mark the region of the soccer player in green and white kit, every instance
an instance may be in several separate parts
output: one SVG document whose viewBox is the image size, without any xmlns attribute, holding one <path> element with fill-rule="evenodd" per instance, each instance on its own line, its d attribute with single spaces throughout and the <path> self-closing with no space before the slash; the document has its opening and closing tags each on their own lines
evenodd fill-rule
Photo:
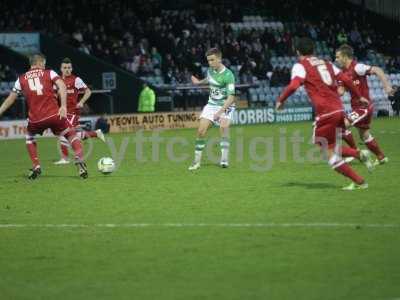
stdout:
<svg viewBox="0 0 400 300">
<path fill-rule="evenodd" d="M 197 137 L 195 145 L 195 156 L 193 164 L 189 168 L 189 170 L 195 170 L 200 169 L 202 152 L 205 147 L 206 143 L 205 137 L 208 130 L 213 123 L 219 125 L 221 138 L 220 144 L 221 150 L 221 158 L 220 163 L 221 167 L 226 168 L 229 164 L 228 160 L 229 150 L 229 128 L 234 109 L 235 95 L 235 81 L 234 74 L 222 64 L 222 54 L 220 50 L 216 48 L 211 48 L 206 52 L 206 56 L 209 66 L 207 73 L 207 77 L 201 80 L 198 79 L 192 75 L 192 81 L 194 85 L 209 84 L 210 90 L 209 99 L 200 116 L 200 122 L 197 133 Z"/>
</svg>

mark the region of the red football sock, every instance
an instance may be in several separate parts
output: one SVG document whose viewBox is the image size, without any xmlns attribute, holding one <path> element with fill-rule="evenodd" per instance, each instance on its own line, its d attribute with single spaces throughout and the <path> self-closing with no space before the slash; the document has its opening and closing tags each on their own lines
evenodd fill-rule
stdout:
<svg viewBox="0 0 400 300">
<path fill-rule="evenodd" d="M 62 143 L 60 145 L 61 152 L 62 154 L 62 158 L 67 159 L 69 154 L 68 146 Z"/>
<path fill-rule="evenodd" d="M 78 160 L 82 161 L 83 159 L 83 149 L 81 141 L 78 136 L 77 136 L 75 131 L 71 130 L 72 131 L 68 132 L 65 136 L 68 140 L 75 154 L 75 156 Z"/>
<path fill-rule="evenodd" d="M 343 157 L 356 157 L 354 158 L 360 159 L 360 151 L 356 149 L 348 147 L 342 147 L 341 149 L 341 153 Z"/>
<path fill-rule="evenodd" d="M 365 143 L 366 147 L 372 152 L 376 155 L 379 160 L 381 160 L 386 157 L 385 156 L 374 138 L 366 142 Z"/>
<path fill-rule="evenodd" d="M 27 149 L 34 168 L 40 165 L 39 158 L 38 160 L 37 146 L 36 142 L 31 140 L 27 140 L 26 143 Z"/>
<path fill-rule="evenodd" d="M 343 134 L 342 136 L 343 140 L 345 140 L 346 143 L 352 148 L 357 149 L 357 147 L 351 131 L 346 130 Z"/>
<path fill-rule="evenodd" d="M 97 133 L 94 131 L 83 131 L 82 134 L 82 139 L 85 140 L 85 139 L 97 137 Z"/>
<path fill-rule="evenodd" d="M 364 183 L 364 179 L 355 172 L 348 164 L 344 163 L 339 163 L 338 165 L 334 167 L 334 170 L 339 173 L 349 178 L 354 182 L 358 184 L 360 184 Z"/>
</svg>

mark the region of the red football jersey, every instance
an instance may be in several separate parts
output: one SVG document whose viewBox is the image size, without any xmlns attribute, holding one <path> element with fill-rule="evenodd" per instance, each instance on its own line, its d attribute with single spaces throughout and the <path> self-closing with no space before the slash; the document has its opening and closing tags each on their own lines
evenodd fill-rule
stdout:
<svg viewBox="0 0 400 300">
<path fill-rule="evenodd" d="M 67 88 L 67 110 L 69 114 L 79 114 L 79 109 L 76 108 L 78 102 L 79 92 L 84 90 L 88 87 L 86 85 L 81 78 L 74 75 L 73 75 L 68 76 L 63 78 Z"/>
<path fill-rule="evenodd" d="M 57 100 L 56 92 L 53 87 L 56 81 L 60 78 L 57 73 L 52 70 L 34 68 L 19 76 L 14 86 L 13 91 L 17 93 L 23 93 L 26 99 L 28 107 L 28 117 L 30 122 L 37 122 L 58 114 L 59 108 Z"/>
<path fill-rule="evenodd" d="M 321 115 L 337 111 L 343 110 L 343 105 L 341 100 L 337 91 L 337 86 L 336 75 L 340 73 L 340 70 L 331 63 L 313 56 L 309 56 L 300 61 L 293 66 L 292 73 L 292 80 L 296 77 L 300 78 L 303 82 L 306 91 L 315 109 L 316 115 Z"/>
<path fill-rule="evenodd" d="M 370 102 L 370 106 L 372 103 L 369 94 L 369 89 L 367 79 L 367 75 L 370 75 L 371 66 L 359 63 L 357 61 L 353 60 L 348 68 L 344 69 L 343 72 L 351 78 L 355 87 L 357 87 L 360 94 Z M 360 108 L 365 109 L 365 105 L 360 102 L 358 97 L 354 93 L 350 92 L 351 98 L 351 105 L 353 110 Z"/>
</svg>

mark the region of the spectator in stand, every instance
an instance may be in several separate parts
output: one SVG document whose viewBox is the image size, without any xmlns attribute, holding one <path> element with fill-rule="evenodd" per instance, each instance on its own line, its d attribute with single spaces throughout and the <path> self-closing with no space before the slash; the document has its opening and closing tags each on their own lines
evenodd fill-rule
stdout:
<svg viewBox="0 0 400 300">
<path fill-rule="evenodd" d="M 15 81 L 17 76 L 16 72 L 7 65 L 1 65 L 0 63 L 0 82 L 10 82 Z"/>
<path fill-rule="evenodd" d="M 155 68 L 160 68 L 162 64 L 162 57 L 160 53 L 158 51 L 156 47 L 152 47 L 151 52 L 151 57 L 152 63 Z"/>
<path fill-rule="evenodd" d="M 395 115 L 399 116 L 400 114 L 400 88 L 397 86 L 393 86 L 393 90 L 395 91 L 393 95 L 388 97 L 388 98 L 391 103 L 394 114 Z"/>
<path fill-rule="evenodd" d="M 0 66 L 0 82 L 5 81 L 6 81 L 6 77 L 5 66 L 4 68 L 1 64 Z"/>
<path fill-rule="evenodd" d="M 242 66 L 240 69 L 239 74 L 240 82 L 244 83 L 248 83 L 250 84 L 254 82 L 253 76 L 254 70 L 255 72 L 256 63 L 253 61 L 248 57 L 246 61 Z"/>
<path fill-rule="evenodd" d="M 272 66 L 269 61 L 269 59 L 266 59 L 264 55 L 263 54 L 260 58 L 260 59 L 257 63 L 256 61 L 256 66 L 254 72 L 253 72 L 256 77 L 260 80 L 263 80 L 268 79 L 268 73 L 272 71 Z"/>
<path fill-rule="evenodd" d="M 281 70 L 281 69 L 279 66 L 278 68 L 274 68 L 272 74 L 270 82 L 271 87 L 272 86 L 280 86 Z"/>
<path fill-rule="evenodd" d="M 309 24 L 309 33 L 310 37 L 314 40 L 317 40 L 318 38 L 318 36 L 316 28 L 311 24 Z"/>
<path fill-rule="evenodd" d="M 143 83 L 143 88 L 139 96 L 138 107 L 138 112 L 153 112 L 155 111 L 155 107 L 156 97 L 154 90 L 149 87 L 147 83 Z"/>
<path fill-rule="evenodd" d="M 338 34 L 337 37 L 337 43 L 341 45 L 342 44 L 346 44 L 348 42 L 348 38 L 346 33 L 344 29 L 342 28 Z"/>
<path fill-rule="evenodd" d="M 367 48 L 382 51 L 387 50 L 400 57 L 400 38 L 395 39 L 382 37 L 382 31 L 374 28 L 376 24 L 364 24 L 365 16 L 361 10 L 352 10 L 335 5 L 334 1 L 319 2 L 312 0 L 307 2 L 291 0 L 287 0 L 283 3 L 266 1 L 249 1 L 211 5 L 200 5 L 193 10 L 172 10 L 161 1 L 146 1 L 142 0 L 126 3 L 114 0 L 98 3 L 94 6 L 93 1 L 73 2 L 69 3 L 66 9 L 50 9 L 44 1 L 34 2 L 26 0 L 17 2 L 0 2 L 0 9 L 3 13 L 3 17 L 0 21 L 0 30 L 5 31 L 31 30 L 40 31 L 72 45 L 84 52 L 127 69 L 141 76 L 155 76 L 156 69 L 161 69 L 165 82 L 178 82 L 182 76 L 178 72 L 198 72 L 206 63 L 201 54 L 209 47 L 217 45 L 221 48 L 230 64 L 244 67 L 241 75 L 247 82 L 250 78 L 264 76 L 262 60 L 269 60 L 272 54 L 280 56 L 293 56 L 292 44 L 296 36 L 308 35 L 315 40 L 327 42 L 328 48 L 335 48 L 340 44 L 348 42 L 352 44 L 362 58 L 367 54 Z M 268 11 L 279 20 L 288 21 L 281 32 L 269 28 L 232 30 L 230 22 L 242 22 L 244 2 L 248 9 L 256 11 Z M 246 65 L 249 58 L 256 63 L 255 67 L 249 69 Z M 288 9 L 293 12 L 293 17 L 287 20 L 287 15 L 282 12 Z M 196 23 L 202 24 L 207 23 L 206 27 L 196 27 Z M 334 10 L 335 14 L 328 13 Z"/>
<path fill-rule="evenodd" d="M 400 56 L 396 56 L 398 57 L 393 58 L 394 62 L 394 68 L 400 72 Z"/>
<path fill-rule="evenodd" d="M 358 30 L 356 23 L 355 24 L 354 22 L 353 27 L 350 33 L 350 41 L 352 45 L 356 46 L 361 44 L 362 42 L 361 36 Z"/>
<path fill-rule="evenodd" d="M 90 50 L 91 46 L 86 44 L 85 41 L 84 43 L 83 41 L 78 49 L 79 50 L 89 55 L 90 55 L 91 50 L 90 52 Z"/>
<path fill-rule="evenodd" d="M 396 67 L 395 60 L 394 58 L 390 58 L 387 63 L 386 66 L 388 73 L 398 73 L 399 71 L 400 70 Z"/>
</svg>

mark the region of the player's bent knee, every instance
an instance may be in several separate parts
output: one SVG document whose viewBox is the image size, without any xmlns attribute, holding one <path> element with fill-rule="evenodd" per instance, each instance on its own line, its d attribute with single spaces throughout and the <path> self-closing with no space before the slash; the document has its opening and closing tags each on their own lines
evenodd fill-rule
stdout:
<svg viewBox="0 0 400 300">
<path fill-rule="evenodd" d="M 59 136 L 60 143 L 61 142 L 68 142 L 67 138 L 64 136 Z"/>
<path fill-rule="evenodd" d="M 207 130 L 208 129 L 205 129 L 201 128 L 203 129 L 199 129 L 197 133 L 198 137 L 203 138 L 206 136 Z"/>
<path fill-rule="evenodd" d="M 32 144 L 36 142 L 36 141 L 33 135 L 26 135 L 26 144 Z"/>
<path fill-rule="evenodd" d="M 374 138 L 370 133 L 366 133 L 368 134 L 364 134 L 363 139 L 364 143 L 368 143 L 372 141 Z"/>
<path fill-rule="evenodd" d="M 220 126 L 221 130 L 227 131 L 228 129 L 229 131 L 229 124 L 225 124 L 227 125 L 222 125 Z"/>
<path fill-rule="evenodd" d="M 230 125 L 230 120 L 228 119 L 223 118 L 222 120 L 221 118 L 220 127 L 222 129 L 229 129 Z"/>
<path fill-rule="evenodd" d="M 68 141 L 73 138 L 78 136 L 77 135 L 76 130 L 73 128 L 69 128 L 69 129 L 64 131 L 59 135 L 61 136 L 68 140 Z"/>
</svg>

